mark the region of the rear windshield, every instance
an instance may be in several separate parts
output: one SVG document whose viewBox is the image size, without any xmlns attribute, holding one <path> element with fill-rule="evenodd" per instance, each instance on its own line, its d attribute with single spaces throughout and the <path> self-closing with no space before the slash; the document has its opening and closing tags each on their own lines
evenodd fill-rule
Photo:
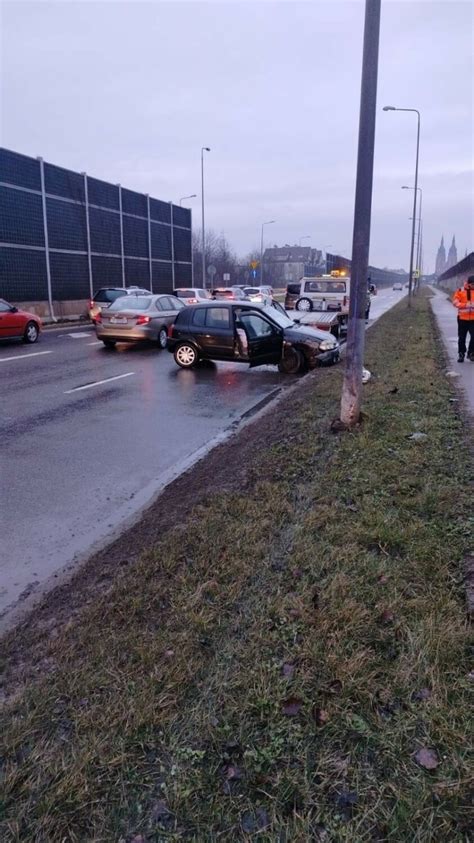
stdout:
<svg viewBox="0 0 474 843">
<path fill-rule="evenodd" d="M 97 292 L 94 297 L 94 301 L 99 302 L 114 302 L 117 298 L 128 295 L 125 289 L 102 289 Z"/>
<path fill-rule="evenodd" d="M 345 281 L 335 280 L 315 280 L 305 282 L 304 288 L 306 292 L 336 293 L 346 293 L 346 285 Z"/>
<path fill-rule="evenodd" d="M 298 284 L 288 284 L 287 287 L 287 291 L 289 294 L 293 294 L 298 295 L 300 291 L 300 285 Z"/>
<path fill-rule="evenodd" d="M 178 290 L 175 290 L 174 293 L 180 298 L 194 298 L 196 297 L 195 292 L 193 289 L 182 289 Z"/>
<path fill-rule="evenodd" d="M 111 306 L 110 310 L 124 310 L 141 311 L 149 308 L 153 299 L 151 296 L 128 296 L 117 301 Z"/>
<path fill-rule="evenodd" d="M 250 295 L 259 295 L 261 294 L 261 290 L 258 288 L 245 288 L 244 290 L 245 294 Z"/>
<path fill-rule="evenodd" d="M 232 290 L 214 290 L 216 297 L 221 298 L 233 298 L 234 296 L 234 291 Z"/>
</svg>

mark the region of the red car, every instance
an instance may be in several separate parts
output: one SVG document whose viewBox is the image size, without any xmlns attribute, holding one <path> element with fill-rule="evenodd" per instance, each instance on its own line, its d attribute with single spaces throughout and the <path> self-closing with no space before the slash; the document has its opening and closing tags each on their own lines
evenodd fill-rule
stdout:
<svg viewBox="0 0 474 843">
<path fill-rule="evenodd" d="M 0 298 L 0 340 L 9 339 L 21 339 L 27 343 L 33 343 L 37 341 L 42 325 L 40 318 L 34 314 L 21 310 Z"/>
</svg>

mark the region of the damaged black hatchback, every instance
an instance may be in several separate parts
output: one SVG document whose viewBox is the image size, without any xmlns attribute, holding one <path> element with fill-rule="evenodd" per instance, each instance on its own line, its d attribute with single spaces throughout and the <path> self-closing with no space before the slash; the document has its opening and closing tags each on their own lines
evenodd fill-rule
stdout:
<svg viewBox="0 0 474 843">
<path fill-rule="evenodd" d="M 282 372 L 292 374 L 314 368 L 321 363 L 336 363 L 339 358 L 339 343 L 330 333 L 298 324 L 289 318 L 280 307 L 258 305 L 249 303 L 216 301 L 188 307 L 179 312 L 168 333 L 168 350 L 173 353 L 176 363 L 183 368 L 190 368 L 202 360 L 230 361 L 246 363 L 252 367 L 267 364 L 276 364 Z"/>
</svg>

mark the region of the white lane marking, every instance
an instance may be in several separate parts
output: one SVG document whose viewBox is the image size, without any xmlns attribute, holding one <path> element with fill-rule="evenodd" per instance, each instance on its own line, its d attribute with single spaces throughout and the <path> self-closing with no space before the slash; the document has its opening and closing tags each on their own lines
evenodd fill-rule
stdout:
<svg viewBox="0 0 474 843">
<path fill-rule="evenodd" d="M 65 391 L 64 394 L 70 394 L 79 391 L 89 389 L 93 387 L 114 381 L 131 376 L 136 373 L 133 372 L 126 373 L 90 383 L 77 387 Z"/>
<path fill-rule="evenodd" d="M 0 358 L 0 362 L 9 362 L 9 361 L 22 359 L 34 357 L 49 354 L 53 351 L 40 351 L 42 352 L 27 353 L 10 357 L 4 358 Z"/>
<path fill-rule="evenodd" d="M 66 336 L 76 339 L 77 338 L 86 338 L 90 337 L 90 332 L 78 332 L 76 333 L 70 333 L 66 334 Z M 65 335 L 60 335 L 60 336 L 64 336 Z"/>
<path fill-rule="evenodd" d="M 96 341 L 92 342 L 86 344 L 89 346 L 93 346 L 102 345 L 102 341 Z"/>
</svg>

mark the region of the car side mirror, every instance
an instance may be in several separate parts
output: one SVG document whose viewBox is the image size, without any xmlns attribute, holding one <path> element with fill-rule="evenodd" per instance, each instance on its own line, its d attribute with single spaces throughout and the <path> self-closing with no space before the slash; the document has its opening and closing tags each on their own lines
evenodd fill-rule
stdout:
<svg viewBox="0 0 474 843">
<path fill-rule="evenodd" d="M 12 313 L 16 313 L 18 312 L 18 308 L 16 306 L 12 306 L 10 309 L 11 314 Z"/>
</svg>

